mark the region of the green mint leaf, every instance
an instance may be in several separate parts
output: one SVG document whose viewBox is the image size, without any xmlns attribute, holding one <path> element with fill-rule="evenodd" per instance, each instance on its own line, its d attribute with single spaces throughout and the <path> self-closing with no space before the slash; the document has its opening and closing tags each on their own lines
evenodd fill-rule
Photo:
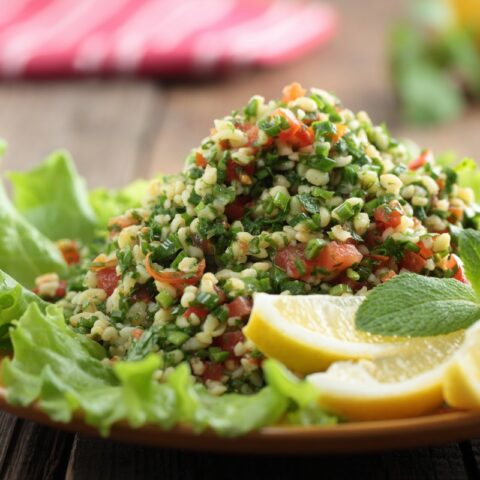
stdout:
<svg viewBox="0 0 480 480">
<path fill-rule="evenodd" d="M 442 279 L 426 277 L 414 274 L 401 274 L 372 290 L 357 312 L 356 319 L 356 327 L 361 330 L 380 335 L 395 336 L 408 336 L 417 337 L 445 334 L 469 327 L 480 318 L 480 307 L 477 296 L 470 286 L 464 284 L 454 279 Z"/>
<path fill-rule="evenodd" d="M 471 229 L 467 229 L 462 231 L 459 237 L 459 252 L 464 264 L 466 275 L 477 295 L 480 299 L 480 232 Z"/>
</svg>

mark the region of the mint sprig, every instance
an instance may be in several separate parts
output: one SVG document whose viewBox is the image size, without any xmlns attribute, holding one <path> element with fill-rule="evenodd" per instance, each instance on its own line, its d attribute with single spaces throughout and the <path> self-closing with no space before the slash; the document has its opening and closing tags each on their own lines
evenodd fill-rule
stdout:
<svg viewBox="0 0 480 480">
<path fill-rule="evenodd" d="M 357 312 L 356 319 L 356 328 L 375 334 L 393 336 L 409 336 L 416 337 L 446 334 L 468 327 L 480 319 L 480 273 L 477 269 L 480 265 L 480 232 L 465 229 L 460 235 L 459 252 L 464 263 L 466 275 L 473 286 L 464 284 L 454 279 L 444 279 L 428 277 L 408 273 L 397 276 L 372 290 Z"/>
</svg>

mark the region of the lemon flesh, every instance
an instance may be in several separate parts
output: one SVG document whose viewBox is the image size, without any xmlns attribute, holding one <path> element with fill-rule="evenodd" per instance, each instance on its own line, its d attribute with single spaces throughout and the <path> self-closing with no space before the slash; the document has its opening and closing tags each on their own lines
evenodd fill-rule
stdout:
<svg viewBox="0 0 480 480">
<path fill-rule="evenodd" d="M 441 342 L 444 336 L 411 339 L 402 337 L 386 337 L 358 331 L 355 327 L 355 313 L 365 297 L 353 296 L 344 296 L 340 297 L 325 295 L 295 296 L 271 295 L 261 293 L 255 296 L 254 305 L 249 322 L 244 329 L 244 334 L 268 357 L 277 359 L 296 373 L 305 374 L 322 371 L 337 361 L 355 359 L 369 359 L 408 352 L 412 349 L 427 349 L 432 342 Z"/>
<path fill-rule="evenodd" d="M 446 370 L 443 383 L 443 392 L 445 400 L 449 406 L 461 409 L 476 410 L 480 410 L 480 323 L 477 323 L 467 331 L 464 345 L 453 358 Z"/>
<path fill-rule="evenodd" d="M 319 389 L 319 403 L 325 408 L 350 420 L 381 420 L 419 416 L 432 411 L 443 404 L 442 383 L 449 361 L 462 344 L 464 332 L 457 332 L 429 339 L 420 339 L 400 353 L 371 360 L 350 361 L 334 363 L 326 372 L 311 375 L 306 379 Z"/>
</svg>

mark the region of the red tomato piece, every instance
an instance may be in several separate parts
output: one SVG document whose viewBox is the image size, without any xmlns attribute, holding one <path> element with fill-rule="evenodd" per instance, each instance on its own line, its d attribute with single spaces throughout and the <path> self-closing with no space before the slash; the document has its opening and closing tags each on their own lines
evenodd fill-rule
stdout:
<svg viewBox="0 0 480 480">
<path fill-rule="evenodd" d="M 417 245 L 420 249 L 418 253 L 424 258 L 427 259 L 431 258 L 433 255 L 433 251 L 429 248 L 425 247 L 424 243 L 420 241 L 420 242 L 417 243 Z"/>
<path fill-rule="evenodd" d="M 68 265 L 76 264 L 80 262 L 80 255 L 78 247 L 77 242 L 70 240 L 61 240 L 55 243 L 62 254 L 65 261 Z"/>
<path fill-rule="evenodd" d="M 195 314 L 200 320 L 204 320 L 207 316 L 209 312 L 208 310 L 202 307 L 197 306 L 193 306 L 191 307 L 190 307 L 185 311 L 183 315 L 185 318 L 189 318 L 191 314 Z"/>
<path fill-rule="evenodd" d="M 431 150 L 429 149 L 425 149 L 427 150 L 423 150 L 419 156 L 408 164 L 408 168 L 411 170 L 415 170 L 422 167 L 427 163 L 433 161 L 433 154 Z"/>
<path fill-rule="evenodd" d="M 246 297 L 238 297 L 226 305 L 229 311 L 229 317 L 244 317 L 250 315 L 252 308 L 252 300 Z"/>
<path fill-rule="evenodd" d="M 374 217 L 376 221 L 377 228 L 381 230 L 385 230 L 388 228 L 396 228 L 401 222 L 401 212 L 397 210 L 383 207 L 385 206 L 379 206 L 374 212 Z"/>
<path fill-rule="evenodd" d="M 300 148 L 313 144 L 315 137 L 313 129 L 296 118 L 294 114 L 289 109 L 280 108 L 274 111 L 274 115 L 279 115 L 286 119 L 289 124 L 289 128 L 280 132 L 278 138 L 282 141 L 293 146 Z"/>
<path fill-rule="evenodd" d="M 153 299 L 151 294 L 146 286 L 142 285 L 137 288 L 137 289 L 135 293 L 133 293 L 132 298 L 135 302 L 141 302 L 148 303 L 152 301 Z"/>
<path fill-rule="evenodd" d="M 406 251 L 404 255 L 403 259 L 401 263 L 401 267 L 415 273 L 420 273 L 424 269 L 426 264 L 426 260 L 419 254 L 411 251 Z"/>
<path fill-rule="evenodd" d="M 275 259 L 275 264 L 286 271 L 287 275 L 295 279 L 312 280 L 319 280 L 327 278 L 332 278 L 343 271 L 362 260 L 363 256 L 358 250 L 355 245 L 349 244 L 344 244 L 333 241 L 326 245 L 315 259 L 311 260 L 306 259 L 304 253 L 305 245 L 290 246 L 277 252 Z M 300 262 L 304 269 L 298 267 Z M 316 271 L 316 269 L 322 270 L 326 273 Z"/>
<path fill-rule="evenodd" d="M 200 168 L 205 168 L 207 164 L 207 162 L 203 155 L 201 153 L 197 152 L 195 155 L 195 159 L 197 166 L 202 167 Z"/>
<path fill-rule="evenodd" d="M 202 375 L 203 380 L 205 381 L 209 380 L 214 381 L 220 381 L 222 378 L 224 372 L 224 368 L 222 364 L 219 364 L 211 362 L 205 362 L 205 369 Z"/>
<path fill-rule="evenodd" d="M 455 275 L 454 273 L 453 278 L 463 283 L 468 284 L 470 283 L 467 278 L 464 270 L 463 263 L 457 255 L 451 254 L 447 264 L 448 268 L 452 270 L 456 270 Z"/>
<path fill-rule="evenodd" d="M 239 165 L 232 160 L 228 160 L 227 163 L 226 177 L 227 183 L 231 183 L 235 180 L 240 181 L 240 175 L 245 174 L 249 176 L 253 176 L 256 168 L 254 162 L 252 162 L 247 165 L 243 166 Z"/>
<path fill-rule="evenodd" d="M 245 206 L 249 201 L 249 197 L 241 195 L 236 198 L 233 202 L 225 207 L 225 213 L 229 221 L 232 222 L 236 220 L 240 220 L 244 216 L 245 212 Z"/>
<path fill-rule="evenodd" d="M 233 332 L 227 332 L 222 335 L 216 339 L 215 338 L 214 344 L 223 350 L 228 352 L 234 356 L 234 352 L 235 346 L 239 343 L 243 342 L 246 339 L 241 331 L 235 331 Z"/>
<path fill-rule="evenodd" d="M 98 287 L 102 289 L 106 292 L 108 296 L 111 296 L 118 284 L 120 279 L 117 275 L 115 267 L 107 267 L 109 268 L 104 268 L 96 272 L 97 280 Z"/>
<path fill-rule="evenodd" d="M 151 253 L 149 253 L 145 260 L 146 271 L 151 277 L 158 281 L 162 281 L 168 283 L 174 287 L 181 289 L 188 285 L 194 285 L 198 283 L 204 272 L 206 265 L 205 259 L 203 259 L 199 262 L 197 272 L 194 274 L 186 273 L 178 271 L 158 271 L 154 269 L 150 262 Z"/>
<path fill-rule="evenodd" d="M 131 332 L 131 336 L 137 340 L 138 341 L 142 336 L 144 332 L 144 330 L 140 329 L 136 328 L 138 329 L 133 329 Z"/>
</svg>

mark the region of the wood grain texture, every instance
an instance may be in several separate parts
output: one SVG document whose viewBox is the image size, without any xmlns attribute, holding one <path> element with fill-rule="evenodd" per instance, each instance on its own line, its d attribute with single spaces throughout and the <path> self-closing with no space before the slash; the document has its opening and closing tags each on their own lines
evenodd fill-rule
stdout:
<svg viewBox="0 0 480 480">
<path fill-rule="evenodd" d="M 4 480 L 17 480 L 22 479 L 37 480 L 54 480 L 63 478 L 75 435 L 41 426 L 31 422 L 19 422 L 16 430 L 9 443 L 8 454 L 3 461 L 0 471 L 0 477 Z"/>
<path fill-rule="evenodd" d="M 163 111 L 163 98 L 159 89 L 152 83 L 121 80 L 106 82 L 93 80 L 80 83 L 65 81 L 38 83 L 11 83 L 2 85 L 0 89 L 0 136 L 8 140 L 9 148 L 3 165 L 5 169 L 21 169 L 33 166 L 55 149 L 64 148 L 71 152 L 81 174 L 86 177 L 90 186 L 120 187 L 143 173 L 137 167 L 143 151 L 149 146 L 149 134 L 154 117 Z"/>
<path fill-rule="evenodd" d="M 278 480 L 290 480 L 294 478 L 302 478 L 349 479 L 353 478 L 384 479 L 467 479 L 468 475 L 465 469 L 461 452 L 457 444 L 443 447 L 374 455 L 297 457 L 221 455 L 179 452 L 132 446 L 78 436 L 76 440 L 66 475 L 67 480 L 117 480 L 150 477 L 181 480 L 231 480 L 251 478 L 274 478 Z"/>
</svg>

